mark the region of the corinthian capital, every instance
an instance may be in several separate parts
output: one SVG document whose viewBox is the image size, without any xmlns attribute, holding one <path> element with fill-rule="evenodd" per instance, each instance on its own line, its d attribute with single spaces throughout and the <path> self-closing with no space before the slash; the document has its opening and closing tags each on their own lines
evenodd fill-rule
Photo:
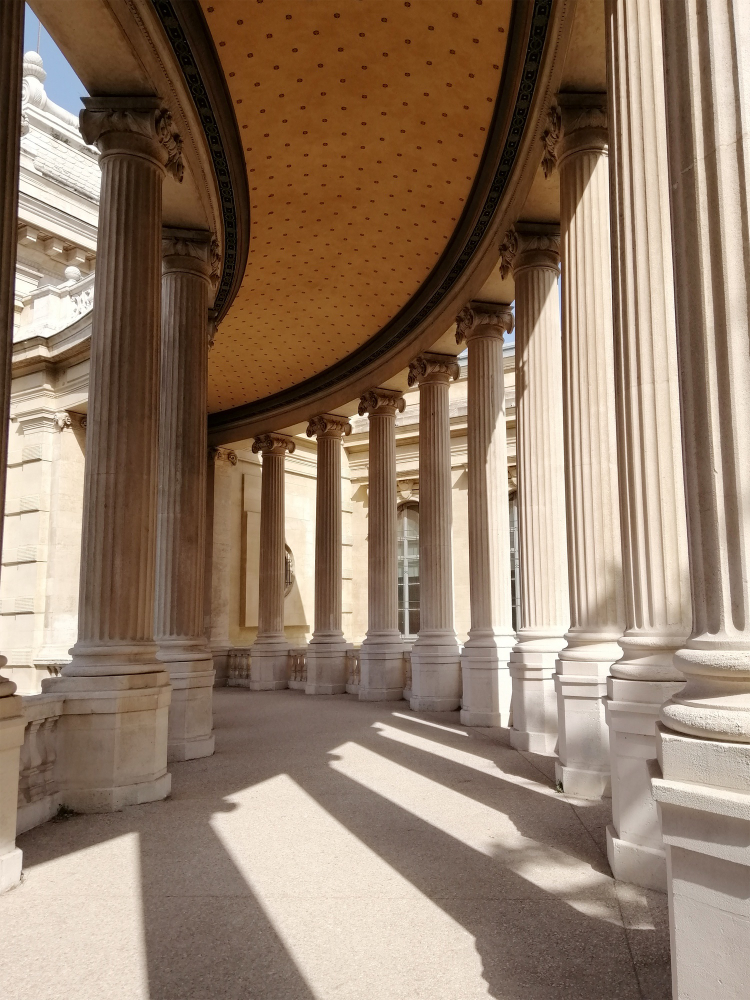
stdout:
<svg viewBox="0 0 750 1000">
<path fill-rule="evenodd" d="M 459 345 L 464 341 L 469 341 L 476 336 L 503 338 L 505 333 L 512 333 L 514 326 L 514 317 L 509 305 L 491 303 L 473 302 L 462 310 L 457 319 L 456 341 Z"/>
<path fill-rule="evenodd" d="M 188 271 L 209 279 L 211 267 L 211 246 L 212 234 L 207 231 L 163 227 L 162 234 L 163 273 L 178 271 Z"/>
<path fill-rule="evenodd" d="M 348 418 L 333 414 L 324 414 L 315 416 L 311 419 L 306 430 L 307 437 L 330 437 L 339 438 L 351 434 L 352 428 Z"/>
<path fill-rule="evenodd" d="M 500 265 L 501 275 L 504 279 L 511 270 L 515 274 L 521 269 L 527 267 L 544 267 L 557 270 L 560 256 L 560 233 L 558 224 L 550 224 L 518 222 L 507 234 L 500 248 Z"/>
<path fill-rule="evenodd" d="M 405 409 L 406 403 L 400 390 L 392 390 L 380 388 L 375 388 L 364 393 L 360 398 L 358 412 L 361 417 L 366 414 L 370 416 L 383 414 L 393 416 L 397 412 L 401 412 Z"/>
<path fill-rule="evenodd" d="M 182 181 L 184 169 L 182 157 L 182 139 L 173 124 L 171 112 L 162 106 L 160 99 L 156 97 L 102 97 L 98 98 L 84 98 L 85 110 L 81 111 L 79 120 L 81 134 L 87 144 L 96 146 L 103 153 L 122 147 L 128 147 L 148 152 L 166 168 L 178 181 Z"/>
<path fill-rule="evenodd" d="M 292 455 L 296 448 L 295 440 L 291 437 L 286 435 L 275 433 L 267 433 L 259 435 L 255 438 L 252 446 L 252 450 L 255 454 L 260 453 L 264 456 L 279 455 L 283 456 L 287 452 Z"/>
<path fill-rule="evenodd" d="M 423 353 L 410 363 L 409 367 L 408 382 L 409 386 L 433 383 L 447 383 L 452 378 L 457 381 L 459 374 L 459 366 L 455 356 L 429 353 Z"/>
</svg>

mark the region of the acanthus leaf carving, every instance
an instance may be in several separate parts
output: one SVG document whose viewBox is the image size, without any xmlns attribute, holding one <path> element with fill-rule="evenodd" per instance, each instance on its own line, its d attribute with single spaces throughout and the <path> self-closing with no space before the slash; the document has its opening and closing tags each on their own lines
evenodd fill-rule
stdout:
<svg viewBox="0 0 750 1000">
<path fill-rule="evenodd" d="M 456 342 L 460 344 L 475 335 L 496 336 L 501 338 L 506 334 L 512 333 L 514 326 L 514 318 L 513 313 L 509 305 L 490 303 L 474 302 L 465 307 L 457 317 Z"/>
<path fill-rule="evenodd" d="M 460 372 L 459 365 L 455 357 L 448 355 L 443 355 L 428 353 L 423 353 L 409 364 L 408 385 L 413 386 L 429 381 L 441 381 L 458 380 Z"/>
<path fill-rule="evenodd" d="M 559 106 L 553 105 L 548 112 L 547 127 L 541 136 L 544 149 L 542 160 L 542 167 L 546 178 L 550 177 L 557 165 L 557 147 L 561 136 L 562 122 Z"/>
<path fill-rule="evenodd" d="M 352 433 L 352 428 L 348 418 L 334 414 L 323 414 L 312 417 L 305 432 L 308 437 L 319 437 L 323 436 L 338 437 L 347 436 Z"/>
<path fill-rule="evenodd" d="M 395 413 L 404 411 L 406 403 L 400 390 L 392 390 L 380 388 L 374 388 L 362 394 L 358 407 L 358 412 L 360 416 L 382 413 Z"/>
<path fill-rule="evenodd" d="M 259 453 L 264 456 L 269 455 L 283 455 L 286 453 L 292 454 L 296 449 L 296 444 L 293 438 L 287 435 L 275 433 L 266 433 L 257 436 L 254 440 L 252 447 L 252 451 L 255 455 Z"/>
</svg>

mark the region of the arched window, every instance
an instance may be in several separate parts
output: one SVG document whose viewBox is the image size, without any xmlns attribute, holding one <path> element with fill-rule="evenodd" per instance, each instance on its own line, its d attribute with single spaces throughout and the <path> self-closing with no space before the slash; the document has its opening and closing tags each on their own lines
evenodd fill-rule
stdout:
<svg viewBox="0 0 750 1000">
<path fill-rule="evenodd" d="M 399 630 L 406 637 L 416 637 L 420 628 L 420 586 L 419 563 L 419 507 L 414 501 L 399 505 L 398 512 L 398 596 Z"/>
</svg>

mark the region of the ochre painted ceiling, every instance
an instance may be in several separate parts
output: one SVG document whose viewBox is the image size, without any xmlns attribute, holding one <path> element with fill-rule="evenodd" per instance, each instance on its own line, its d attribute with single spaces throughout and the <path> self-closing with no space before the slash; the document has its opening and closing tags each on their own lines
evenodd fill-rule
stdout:
<svg viewBox="0 0 750 1000">
<path fill-rule="evenodd" d="M 506 0 L 200 0 L 232 95 L 245 151 L 251 199 L 251 248 L 242 286 L 219 329 L 210 357 L 209 410 L 215 412 L 268 396 L 319 373 L 366 342 L 402 308 L 429 274 L 451 236 L 472 186 L 497 100 L 512 4 Z"/>
</svg>

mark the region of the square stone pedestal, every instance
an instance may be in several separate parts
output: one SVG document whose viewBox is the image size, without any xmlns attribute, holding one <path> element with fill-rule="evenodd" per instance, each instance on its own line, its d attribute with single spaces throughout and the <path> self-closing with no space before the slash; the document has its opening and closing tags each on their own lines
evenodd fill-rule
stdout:
<svg viewBox="0 0 750 1000">
<path fill-rule="evenodd" d="M 658 805 L 667 861 L 673 988 L 674 1000 L 746 1000 L 750 991 L 750 745 L 701 739 L 676 733 L 659 725 L 657 731 L 658 762 L 651 763 L 653 793 Z"/>
<path fill-rule="evenodd" d="M 307 680 L 304 693 L 311 695 L 330 695 L 346 692 L 347 670 L 346 654 L 348 645 L 342 638 L 330 641 L 318 640 L 313 636 L 307 648 L 306 660 L 307 668 Z"/>
<path fill-rule="evenodd" d="M 276 690 L 288 688 L 289 676 L 289 652 L 290 644 L 285 642 L 257 640 L 250 648 L 250 680 L 242 683 L 238 686 L 246 686 L 251 690 L 257 691 L 266 690 Z"/>
<path fill-rule="evenodd" d="M 573 797 L 596 800 L 609 794 L 610 786 L 609 743 L 605 716 L 606 680 L 612 661 L 563 660 L 558 657 L 555 678 L 558 709 L 558 760 L 555 766 L 556 779 L 562 786 L 565 793 Z"/>
<path fill-rule="evenodd" d="M 558 650 L 548 651 L 514 649 L 510 655 L 509 671 L 512 690 L 512 725 L 510 729 L 510 743 L 515 749 L 553 757 L 557 750 L 558 733 L 558 708 L 554 677 Z"/>
<path fill-rule="evenodd" d="M 412 669 L 410 707 L 413 711 L 454 711 L 460 707 L 462 684 L 459 646 L 454 634 L 443 636 L 439 634 L 426 636 L 421 633 L 411 650 L 411 665 Z"/>
<path fill-rule="evenodd" d="M 215 675 L 212 655 L 208 653 L 201 657 L 188 660 L 168 660 L 169 651 L 162 648 L 158 657 L 167 667 L 172 687 L 172 696 L 169 711 L 168 744 L 168 761 L 184 761 L 213 755 L 215 739 L 213 732 L 213 690 Z"/>
<path fill-rule="evenodd" d="M 43 684 L 44 692 L 64 695 L 63 711 L 58 724 L 58 776 L 62 803 L 77 812 L 90 813 L 115 811 L 128 806 L 165 798 L 171 790 L 171 776 L 167 771 L 168 716 L 172 691 L 167 671 L 113 676 L 65 676 L 46 680 Z"/>
<path fill-rule="evenodd" d="M 22 853 L 15 845 L 17 813 L 20 749 L 24 741 L 25 719 L 22 713 L 22 698 L 11 693 L 0 698 L 0 893 L 18 884 L 21 877 Z M 10 692 L 14 691 L 14 686 L 3 679 L 0 682 Z"/>
<path fill-rule="evenodd" d="M 463 726 L 508 727 L 510 720 L 511 698 L 511 681 L 508 662 L 513 638 L 504 646 L 498 643 L 473 645 L 471 639 L 464 645 L 461 657 L 462 690 L 460 720 Z"/>
<path fill-rule="evenodd" d="M 366 638 L 360 649 L 360 680 L 358 692 L 359 699 L 365 701 L 395 701 L 402 700 L 404 696 L 405 672 L 403 644 L 399 641 L 391 642 L 370 641 Z"/>
<path fill-rule="evenodd" d="M 613 824 L 607 828 L 607 849 L 609 864 L 616 879 L 663 892 L 667 889 L 666 861 L 657 808 L 652 795 L 650 764 L 656 757 L 656 727 L 660 706 L 682 687 L 682 683 L 622 679 L 609 676 L 607 680 L 608 695 L 605 709 L 609 732 Z"/>
</svg>

